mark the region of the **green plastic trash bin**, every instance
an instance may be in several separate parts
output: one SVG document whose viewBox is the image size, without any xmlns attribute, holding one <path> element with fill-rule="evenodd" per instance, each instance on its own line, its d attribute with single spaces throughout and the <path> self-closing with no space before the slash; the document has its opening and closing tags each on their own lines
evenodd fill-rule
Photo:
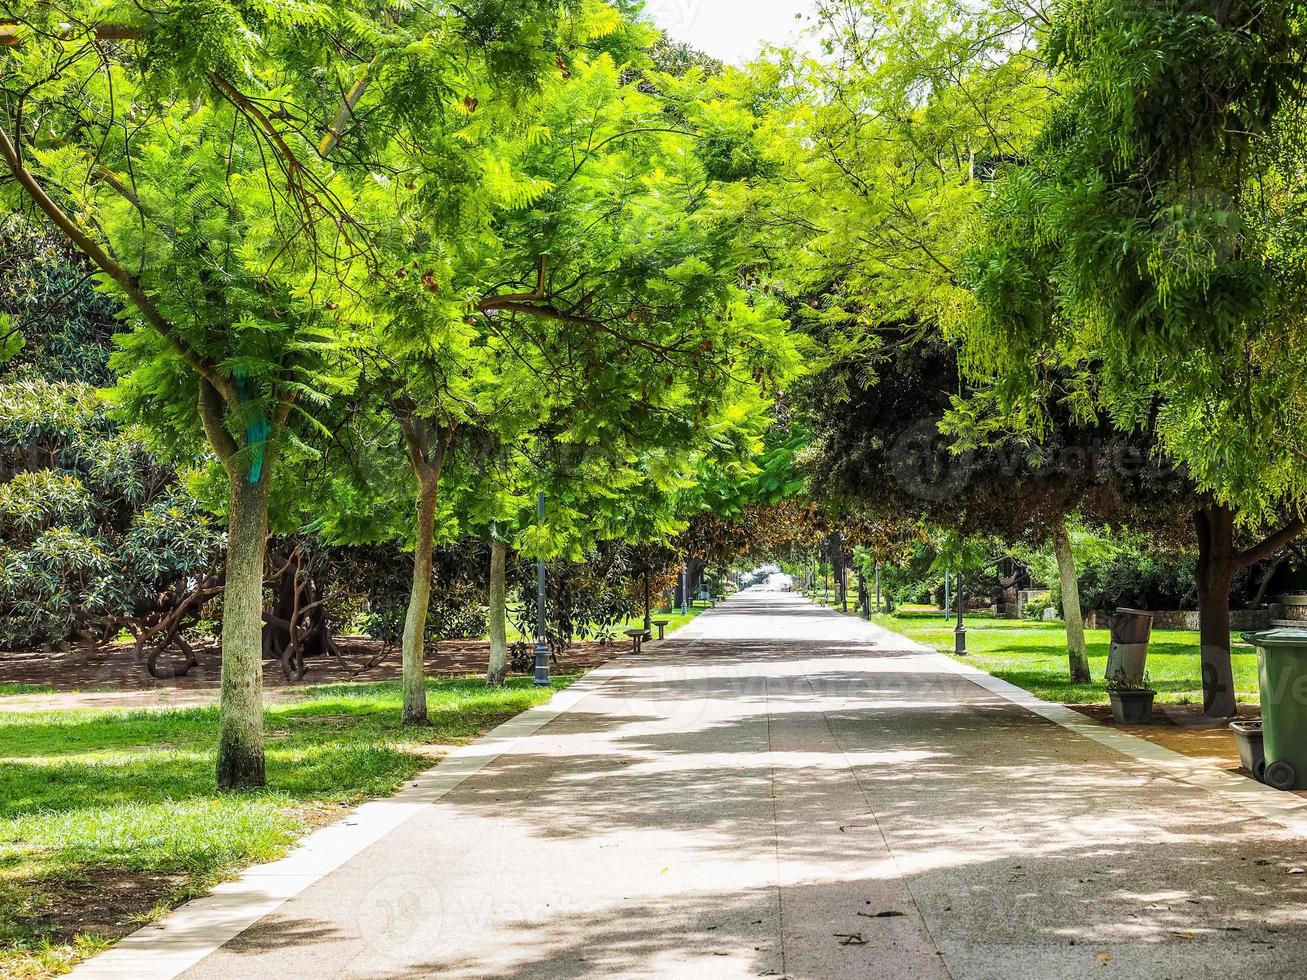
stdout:
<svg viewBox="0 0 1307 980">
<path fill-rule="evenodd" d="M 1243 633 L 1243 639 L 1259 648 L 1259 680 L 1266 765 L 1263 780 L 1275 789 L 1294 790 L 1307 788 L 1307 628 L 1274 628 L 1263 631 Z"/>
</svg>

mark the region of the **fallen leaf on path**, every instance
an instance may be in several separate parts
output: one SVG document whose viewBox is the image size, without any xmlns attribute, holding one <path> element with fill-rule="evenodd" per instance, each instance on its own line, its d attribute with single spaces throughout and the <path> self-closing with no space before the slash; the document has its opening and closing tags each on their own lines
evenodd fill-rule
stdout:
<svg viewBox="0 0 1307 980">
<path fill-rule="evenodd" d="M 1106 953 L 1099 953 L 1097 959 L 1101 962 L 1106 963 L 1112 959 L 1111 955 Z"/>
<path fill-rule="evenodd" d="M 833 934 L 835 938 L 839 939 L 842 946 L 859 945 L 865 945 L 866 941 L 859 932 L 849 934 Z"/>
</svg>

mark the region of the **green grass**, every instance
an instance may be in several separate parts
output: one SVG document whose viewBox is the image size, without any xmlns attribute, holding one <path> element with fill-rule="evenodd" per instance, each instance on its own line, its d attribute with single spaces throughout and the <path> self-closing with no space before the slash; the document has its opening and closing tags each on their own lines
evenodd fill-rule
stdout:
<svg viewBox="0 0 1307 980">
<path fill-rule="evenodd" d="M 42 693 L 49 693 L 55 691 L 54 687 L 48 685 L 17 683 L 0 683 L 0 696 Z"/>
<path fill-rule="evenodd" d="M 78 904 L 117 886 L 135 890 L 166 907 L 202 891 L 249 864 L 278 858 L 306 830 L 367 797 L 385 795 L 433 762 L 411 750 L 423 744 L 465 742 L 568 685 L 575 676 L 555 677 L 554 689 L 535 689 L 528 678 L 513 678 L 504 689 L 488 690 L 479 679 L 445 679 L 429 682 L 430 727 L 401 727 L 399 682 L 333 684 L 306 688 L 295 701 L 269 705 L 265 711 L 268 789 L 221 795 L 214 790 L 214 752 L 218 715 L 213 706 L 163 710 L 76 710 L 0 713 L 0 977 L 46 976 L 61 971 L 72 959 L 105 944 L 104 930 L 78 930 Z"/>
<path fill-rule="evenodd" d="M 1109 699 L 1103 681 L 1110 638 L 1108 630 L 1087 630 L 1086 635 L 1093 684 L 1072 684 L 1069 679 L 1063 623 L 1001 619 L 975 614 L 967 616 L 967 662 L 1025 689 L 1045 700 L 1079 704 L 1107 704 Z M 1148 655 L 1148 670 L 1151 686 L 1157 690 L 1159 703 L 1202 703 L 1198 633 L 1190 631 L 1153 630 Z M 877 623 L 951 655 L 954 641 L 952 620 L 946 621 L 940 612 L 910 611 L 872 617 Z M 1235 685 L 1241 701 L 1257 701 L 1257 658 L 1254 649 L 1240 642 L 1233 655 Z"/>
<path fill-rule="evenodd" d="M 686 615 L 682 616 L 678 607 L 670 612 L 664 613 L 654 610 L 651 616 L 652 620 L 666 620 L 665 635 L 669 636 L 677 630 L 691 622 L 708 607 L 701 605 L 689 609 Z M 644 622 L 643 615 L 633 617 L 616 628 L 617 635 L 621 637 L 625 630 L 641 628 Z M 656 626 L 652 635 L 657 636 Z"/>
<path fill-rule="evenodd" d="M 655 609 L 651 615 L 652 620 L 668 620 L 668 625 L 664 628 L 667 636 L 694 619 L 708 607 L 701 603 L 699 606 L 690 608 L 685 616 L 680 615 L 679 606 L 667 613 L 662 613 Z M 643 627 L 643 614 L 638 614 L 612 628 L 613 636 L 618 644 L 627 642 L 623 631 Z M 507 641 L 512 642 L 526 638 L 510 622 L 507 631 Z M 655 628 L 654 636 L 658 635 Z"/>
</svg>

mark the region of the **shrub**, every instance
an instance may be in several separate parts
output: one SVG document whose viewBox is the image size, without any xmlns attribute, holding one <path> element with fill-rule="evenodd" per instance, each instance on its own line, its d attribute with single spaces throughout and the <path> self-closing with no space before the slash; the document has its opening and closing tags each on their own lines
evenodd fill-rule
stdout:
<svg viewBox="0 0 1307 980">
<path fill-rule="evenodd" d="M 1023 606 L 1023 614 L 1024 618 L 1038 621 L 1044 618 L 1045 611 L 1053 606 L 1052 597 L 1045 595 L 1037 595 L 1028 599 Z"/>
<path fill-rule="evenodd" d="M 0 383 L 0 471 L 7 479 L 0 487 L 0 646 L 10 649 L 62 644 L 71 639 L 113 632 L 146 613 L 157 614 L 160 596 L 184 596 L 189 582 L 219 567 L 222 537 L 213 522 L 130 430 L 117 429 L 104 399 L 88 384 L 27 379 Z"/>
</svg>

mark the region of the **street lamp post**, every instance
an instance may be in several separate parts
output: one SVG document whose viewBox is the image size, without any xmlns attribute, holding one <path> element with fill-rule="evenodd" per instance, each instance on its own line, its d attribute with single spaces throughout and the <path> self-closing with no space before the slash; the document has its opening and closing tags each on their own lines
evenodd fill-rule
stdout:
<svg viewBox="0 0 1307 980">
<path fill-rule="evenodd" d="M 955 655 L 967 655 L 966 638 L 966 628 L 964 624 L 964 587 L 962 575 L 959 571 L 957 578 L 957 586 L 955 598 L 957 608 L 956 617 L 956 625 L 954 630 L 955 638 Z"/>
<path fill-rule="evenodd" d="M 682 592 L 681 615 L 683 617 L 688 615 L 689 596 L 689 569 L 687 563 L 683 568 L 681 573 L 682 579 L 681 594 Z"/>
<path fill-rule="evenodd" d="M 543 558 L 537 558 L 537 640 L 535 648 L 535 670 L 534 683 L 536 687 L 550 686 L 549 648 L 546 630 L 546 572 Z M 537 498 L 537 517 L 543 523 L 545 511 L 545 493 L 540 491 Z"/>
<path fill-rule="evenodd" d="M 946 569 L 944 577 L 943 610 L 944 617 L 947 621 L 950 615 L 950 572 Z"/>
<path fill-rule="evenodd" d="M 651 605 L 650 586 L 649 569 L 646 567 L 643 574 L 643 587 L 645 612 L 644 619 L 644 629 L 646 633 L 650 633 L 652 625 L 651 618 Z"/>
</svg>

